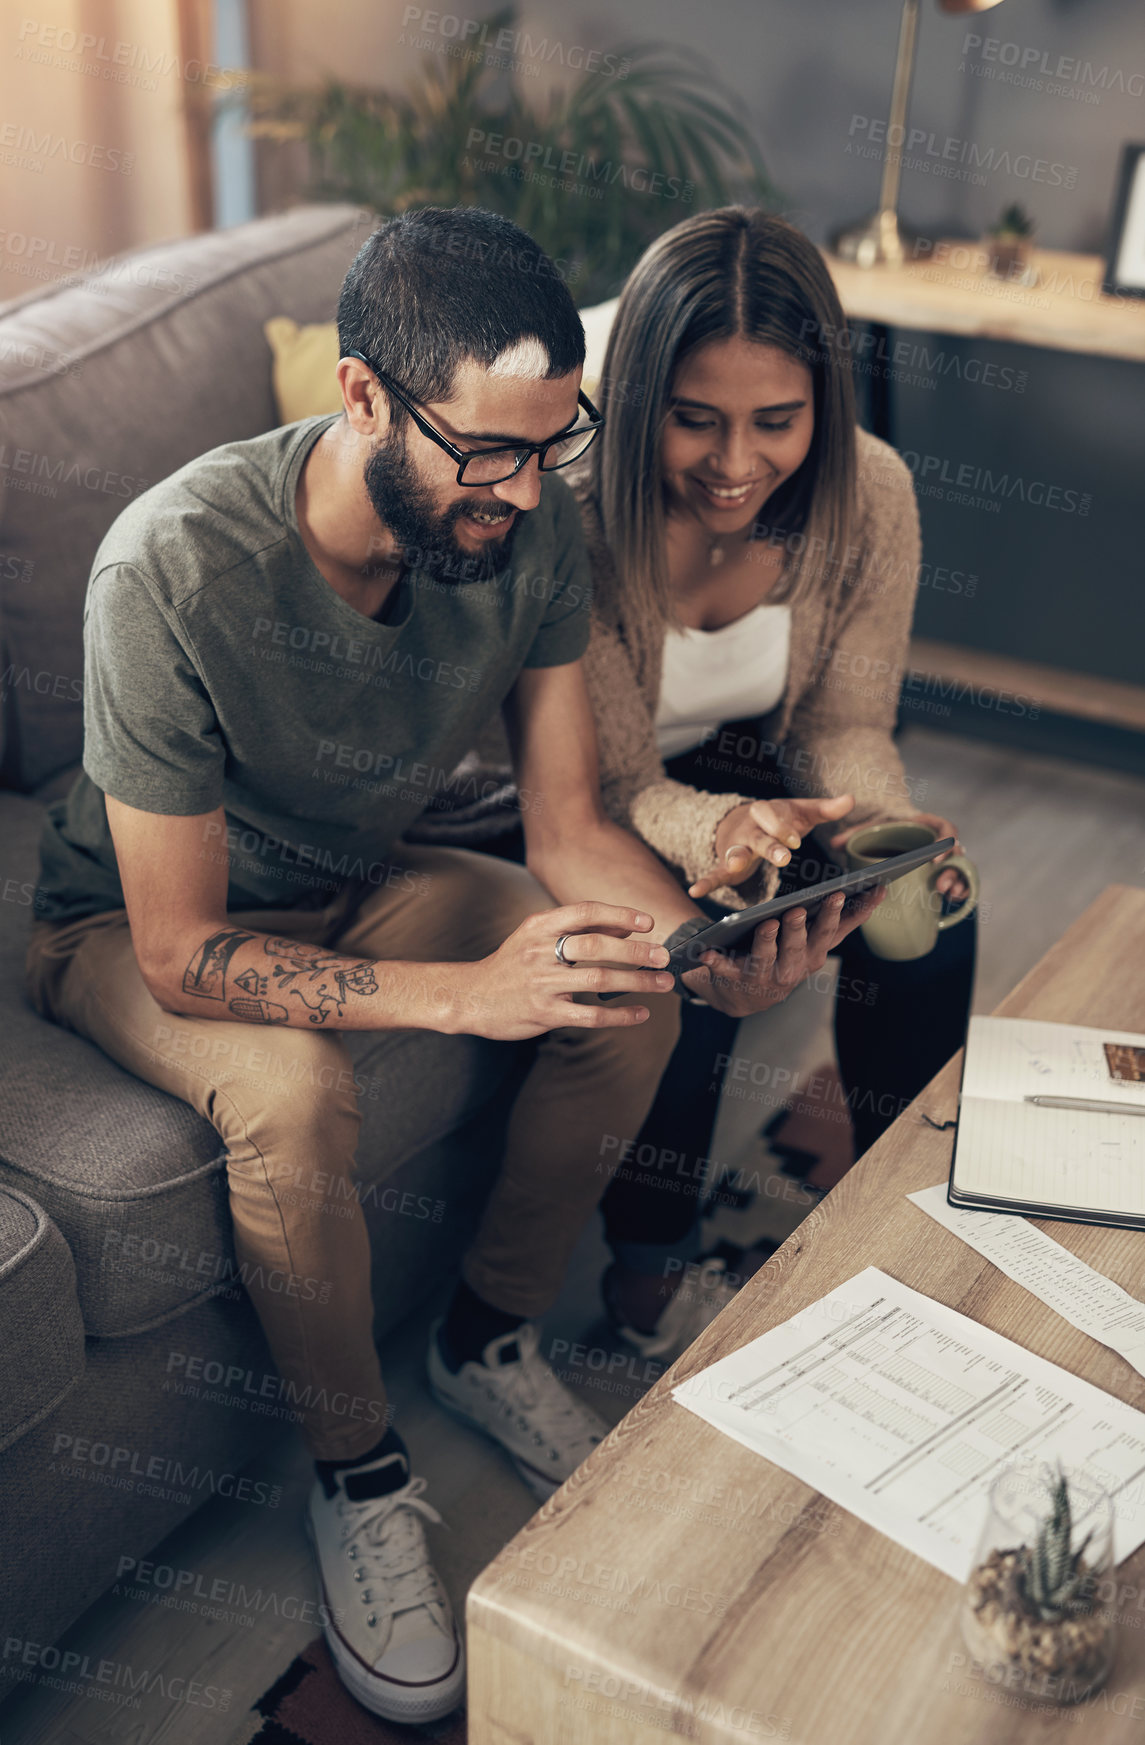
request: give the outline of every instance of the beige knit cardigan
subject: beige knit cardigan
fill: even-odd
[[[758,725],[758,741],[777,755],[790,793],[810,796],[850,791],[855,807],[835,829],[914,814],[909,789],[892,736],[911,626],[920,554],[919,525],[911,474],[894,450],[866,432],[858,431],[856,522],[845,562],[830,567],[827,577],[793,599],[788,673],[782,701]],[[602,796],[609,816],[631,829],[690,882],[713,866],[716,828],[726,813],[749,796],[702,791],[667,778],[657,747],[654,723],[661,681],[665,625],[658,620],[628,617],[596,504],[586,480],[574,478],[594,579],[594,610],[584,666],[597,729]],[[475,771],[507,776],[508,747],[498,718],[463,767],[471,778]],[[737,888],[721,887],[712,898],[733,908],[773,891],[779,874],[769,867],[766,874]],[[428,818],[410,834],[424,840],[463,842],[489,832]]]

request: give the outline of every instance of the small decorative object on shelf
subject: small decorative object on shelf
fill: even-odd
[[[1035,223],[1020,204],[1014,203],[1005,208],[997,221],[987,233],[986,239],[989,250],[991,272],[1019,284],[1028,285],[1036,284],[1036,274],[1031,261]]]
[[[1039,1702],[1070,1705],[1091,1696],[1107,1679],[1115,1648],[1115,1624],[1099,1603],[1102,1582],[1112,1569],[1113,1509],[1108,1495],[1086,1472],[1069,1474],[1044,1467],[1010,1469],[996,1480],[991,1490],[990,1511],[966,1590],[962,1621],[963,1641],[986,1677]]]
[[[1145,297],[1145,144],[1127,143],[1122,149],[1105,253],[1105,270],[1102,290],[1108,296]]]

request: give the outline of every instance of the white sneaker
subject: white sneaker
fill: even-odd
[[[444,1409],[498,1441],[512,1458],[522,1479],[539,1499],[546,1500],[609,1432],[609,1426],[560,1382],[539,1351],[539,1327],[527,1320],[517,1330],[491,1340],[484,1349],[482,1362],[466,1361],[456,1374],[449,1370],[440,1353],[438,1321],[431,1330],[427,1364],[431,1392]]]
[[[724,1258],[711,1258],[687,1265],[682,1281],[665,1304],[654,1329],[646,1333],[620,1321],[613,1312],[606,1293],[606,1302],[615,1337],[643,1357],[660,1359],[667,1367],[692,1344],[736,1295],[742,1280],[728,1274]]]
[[[460,1704],[465,1690],[465,1657],[447,1596],[429,1558],[421,1517],[440,1524],[440,1515],[422,1499],[426,1480],[414,1477],[390,1494],[356,1501],[346,1495],[338,1473],[335,1495],[328,1497],[321,1481],[316,1481],[309,1498],[306,1523],[318,1558],[324,1606],[324,1635],[342,1682],[364,1708],[387,1719],[414,1724],[441,1718]]]

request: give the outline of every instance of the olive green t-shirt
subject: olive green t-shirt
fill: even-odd
[[[480,729],[499,708],[522,668],[564,664],[579,658],[587,643],[591,583],[575,501],[561,480],[544,476],[539,507],[519,517],[506,569],[489,581],[464,580],[465,560],[426,553],[387,602],[385,622],[359,614],[322,578],[299,535],[294,496],[305,455],[334,418],[320,416],[208,452],[140,496],[112,525],[96,556],[85,605],[85,732],[83,770],[67,799],[51,806],[42,841],[37,914],[48,921],[72,918],[124,904],[103,796],[158,815],[197,815],[225,807],[226,827],[205,825],[204,854],[229,858],[228,908],[314,906],[351,881],[381,886],[392,846],[443,789]]]

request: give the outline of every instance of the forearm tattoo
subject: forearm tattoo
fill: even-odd
[[[367,997],[379,992],[374,967],[369,961],[353,963],[335,952],[284,937],[265,938],[264,955],[272,960],[265,971],[252,964],[231,978],[231,986],[238,991],[229,1001],[229,1010],[246,1022],[274,1025],[289,1022],[289,1010],[282,1000],[297,999],[307,1008],[309,1024],[324,1025],[332,1013],[341,1018],[351,996]],[[184,973],[183,992],[220,1001],[227,999],[229,964],[239,947],[255,938],[255,934],[237,930],[222,930],[204,939]]]
[[[351,964],[339,954],[283,937],[272,937],[264,942],[265,955],[275,960],[268,982],[272,990],[300,999],[309,1009],[309,1022],[323,1025],[332,1010],[341,1018],[351,995],[369,996],[379,992],[374,969],[369,961]]]
[[[240,946],[254,937],[252,933],[233,930],[222,930],[210,936],[204,941],[184,973],[183,989],[185,993],[222,1001],[225,997],[226,972],[232,957]]]

